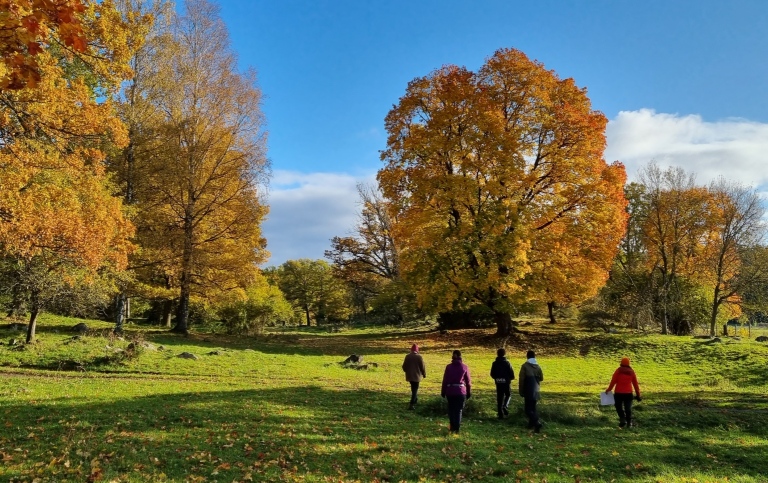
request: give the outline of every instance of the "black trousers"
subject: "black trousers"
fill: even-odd
[[[414,405],[417,403],[418,399],[417,395],[420,383],[417,381],[409,381],[411,386],[411,394],[410,405]]]
[[[633,393],[614,393],[615,407],[620,420],[622,422],[631,423],[632,411]]]
[[[528,427],[532,428],[536,427],[539,423],[539,419],[537,409],[537,399],[525,397],[524,402],[524,409],[525,413],[529,420]]]
[[[459,432],[462,417],[462,413],[466,400],[466,395],[458,395],[456,396],[447,396],[449,419],[450,427],[450,431],[455,432]]]
[[[500,384],[496,383],[497,409],[498,415],[503,415],[503,409],[507,409],[511,395],[511,383],[504,383]]]

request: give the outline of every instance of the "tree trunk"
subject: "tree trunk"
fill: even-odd
[[[31,299],[30,316],[26,337],[26,344],[32,343],[35,339],[36,325],[38,316],[40,311],[39,294],[33,291],[31,295]]]
[[[186,335],[188,334],[188,324],[187,324],[189,312],[189,290],[184,291],[184,283],[182,279],[182,289],[176,313],[176,325],[170,330],[173,332],[180,333]]]
[[[494,319],[497,325],[497,329],[496,336],[507,336],[511,334],[513,325],[511,317],[509,313],[504,313],[498,312],[494,314]]]
[[[714,296],[713,303],[710,316],[710,336],[714,337],[716,334],[716,325],[717,317],[719,309],[720,302],[719,301],[719,290],[717,287],[714,292]]]
[[[171,331],[188,335],[188,329],[189,303],[191,291],[192,259],[193,241],[193,226],[192,213],[194,206],[190,204],[187,208],[187,212],[184,223],[184,244],[182,258],[182,267],[180,281],[180,291],[179,304],[177,308],[176,324]]]
[[[548,313],[549,321],[550,319],[550,324],[556,324],[556,318],[554,312],[555,302],[553,301],[549,301],[551,302],[547,302]]]
[[[26,343],[28,344],[34,341],[35,339],[36,326],[39,310],[35,308],[30,311],[30,318],[27,330],[26,339]]]
[[[173,300],[167,300],[163,302],[162,312],[161,325],[162,325],[170,329],[172,326],[172,318]]]
[[[662,302],[663,306],[662,307],[661,332],[662,335],[668,335],[668,325],[669,327],[668,321],[667,298],[665,294]]]
[[[121,292],[116,296],[115,305],[115,327],[113,332],[119,335],[123,333],[123,330],[125,318],[126,302],[126,298],[125,294]]]
[[[311,322],[309,306],[307,305],[305,305],[304,310],[305,310],[305,314],[306,322],[307,327],[309,327]]]

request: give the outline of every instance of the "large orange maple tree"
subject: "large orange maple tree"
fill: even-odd
[[[385,118],[389,141],[381,159],[387,164],[378,173],[379,184],[393,211],[393,235],[400,248],[400,271],[418,288],[421,303],[443,311],[462,310],[480,304],[493,314],[500,335],[511,331],[511,315],[519,304],[532,300],[548,301],[596,291],[606,275],[625,227],[624,168],[619,164],[608,165],[604,159],[606,117],[593,109],[584,89],[577,87],[572,79],[562,79],[516,49],[501,49],[476,72],[450,65],[410,82],[405,94]],[[572,278],[578,273],[578,283],[560,283],[558,278]],[[567,246],[572,255],[563,258],[563,246]],[[562,274],[550,276],[556,268]]]

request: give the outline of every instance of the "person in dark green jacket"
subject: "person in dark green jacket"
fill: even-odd
[[[542,423],[539,418],[536,406],[540,398],[540,384],[543,380],[543,373],[536,359],[534,350],[529,350],[526,356],[527,360],[521,367],[519,374],[519,390],[520,396],[524,398],[525,412],[529,420],[528,428],[533,428],[536,433],[540,432],[542,427]]]
[[[505,415],[509,414],[508,408],[511,396],[511,381],[515,379],[515,375],[512,366],[505,356],[506,352],[504,348],[497,349],[497,357],[492,365],[490,375],[494,380],[496,386],[497,404],[497,413],[499,419],[503,419]]]

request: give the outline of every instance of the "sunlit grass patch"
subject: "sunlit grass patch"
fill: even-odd
[[[517,374],[527,346],[534,345],[545,374],[539,408],[546,427],[540,435],[528,430],[514,380],[509,418],[497,420],[494,384],[488,375],[498,342],[492,330],[440,332],[414,329],[401,334],[392,328],[350,329],[333,333],[302,329],[242,340],[202,333],[188,338],[159,331],[129,331],[124,341],[107,336],[108,324],[87,321],[100,331],[75,340],[67,330],[76,320],[43,319],[38,343],[22,350],[0,345],[0,480],[5,481],[189,481],[542,481],[553,482],[594,481],[764,481],[764,455],[768,449],[768,347],[747,339],[708,344],[689,338],[584,332],[567,323],[553,329],[535,320],[518,339],[507,341],[508,354]],[[598,407],[598,393],[605,388],[621,356],[631,357],[643,390],[643,401],[634,405],[637,427],[620,429],[614,407]],[[460,436],[449,436],[445,401],[439,396],[442,373],[454,348],[460,348],[474,378]],[[411,343],[420,343],[429,376],[423,381],[416,411],[407,410],[409,388],[400,367]],[[135,337],[154,345],[134,357],[103,364],[94,364],[112,348],[125,348]],[[354,352],[378,364],[364,371],[342,367],[339,363]],[[86,370],[66,370],[55,363],[62,360],[80,361]],[[181,352],[195,353],[197,360],[179,359]],[[0,341],[13,335],[0,328]]]

